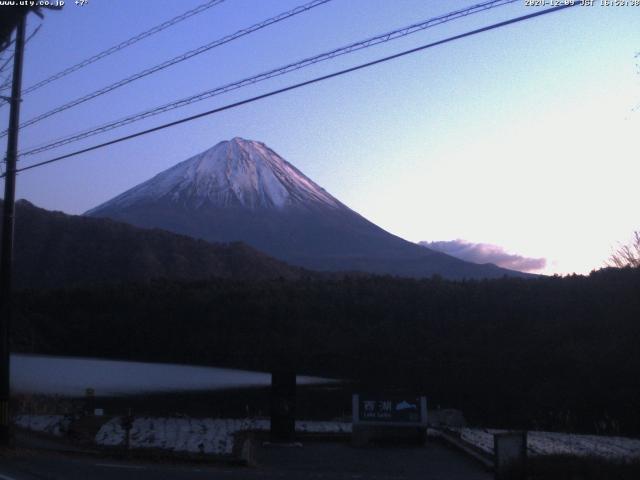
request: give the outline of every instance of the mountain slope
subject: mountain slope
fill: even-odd
[[[70,286],[81,286],[134,281],[145,281],[155,278],[164,278],[184,280],[196,280],[216,277],[240,279],[297,278],[305,274],[302,270],[269,257],[241,243],[218,245],[160,230],[146,230],[110,220],[67,215],[38,208],[21,199],[16,206],[15,257],[15,283],[18,288],[25,287],[40,288]]]
[[[292,264],[318,270],[338,271],[349,270],[417,277],[439,274],[448,278],[487,278],[523,274],[499,268],[494,265],[477,265],[413,244],[385,231],[347,207],[262,143],[234,138],[176,165],[105,203],[87,212],[87,216],[106,217],[143,227],[160,228],[216,242],[242,241],[268,254]]]

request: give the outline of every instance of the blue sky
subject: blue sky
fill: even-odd
[[[448,241],[458,239],[501,246],[509,252],[548,260],[544,273],[585,273],[602,265],[617,241],[626,241],[640,225],[637,212],[637,180],[640,176],[636,138],[639,127],[640,81],[636,55],[640,49],[640,7],[603,7],[598,0],[593,7],[577,7],[469,38],[164,131],[20,174],[17,193],[41,207],[79,214],[184,159],[235,135],[264,142],[349,206],[382,227],[411,241]],[[24,129],[20,141],[22,149],[309,56],[479,2],[456,0],[336,0],[211,51]],[[23,120],[198,46],[304,3],[287,0],[227,0],[222,4],[24,97]],[[41,31],[26,47],[24,87],[204,2],[200,0],[91,0],[82,8],[68,2],[62,12],[47,12]],[[243,89],[24,160],[25,165],[316,76],[532,11],[523,0]],[[1,127],[6,128],[8,108],[0,109]],[[29,32],[41,21],[32,15]]]

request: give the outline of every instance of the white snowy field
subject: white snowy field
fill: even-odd
[[[56,436],[61,436],[67,432],[71,422],[71,417],[60,415],[16,415],[13,421],[16,425],[20,427],[28,430],[50,434]]]
[[[139,417],[132,422],[129,439],[131,449],[143,448],[164,449],[179,452],[225,455],[232,454],[235,433],[246,431],[269,431],[270,421],[266,419],[238,419]],[[21,428],[62,437],[68,430],[72,420],[69,416],[57,415],[19,415],[14,418],[14,423]],[[122,425],[122,417],[115,417],[104,423],[96,435],[95,440],[98,445],[114,447],[125,447],[125,430]],[[351,433],[351,423],[332,421],[296,421],[295,426],[297,432],[314,433]]]
[[[267,431],[271,425],[268,419],[224,419],[204,418],[136,417],[132,423],[129,440],[131,448],[164,449],[177,452],[229,455],[233,452],[235,434],[244,431]],[[582,435],[551,432],[529,431],[528,436],[528,450],[530,456],[560,455],[593,456],[616,461],[640,460],[640,439],[591,435]],[[17,425],[23,428],[59,436],[67,432],[71,418],[60,415],[18,415],[14,420]],[[479,448],[489,455],[493,455],[493,435],[506,430],[467,428],[449,428],[450,431],[458,432],[463,440]],[[96,435],[95,440],[98,445],[125,447],[125,433],[121,417],[116,417],[105,422]],[[352,428],[351,422],[327,421],[296,421],[296,432],[351,434]]]
[[[625,460],[640,459],[640,439],[594,435],[585,435],[536,431],[529,431],[527,437],[527,445],[529,456],[558,455],[594,456],[612,460]],[[463,428],[453,428],[449,429],[458,432],[463,440],[477,447],[490,455],[494,455],[493,442],[493,433],[502,433],[506,430]]]
[[[185,418],[141,417],[135,419],[131,427],[129,439],[130,448],[142,448],[165,449],[177,452],[199,453],[225,455],[231,455],[234,444],[234,434],[243,431],[267,431],[270,427],[270,421],[266,419],[239,419]],[[125,431],[122,426],[120,417],[116,417],[103,425],[96,436],[96,443],[105,446],[125,446]],[[320,433],[351,433],[351,423],[347,422],[327,421],[296,421],[295,427],[297,432]]]
[[[219,390],[237,388],[268,386],[271,381],[271,374],[233,369],[172,364],[149,363],[86,358],[12,354],[11,359],[11,379],[12,393],[57,395],[72,397],[84,396],[87,388],[93,388],[96,396],[114,396],[145,393],[180,391]],[[298,384],[319,384],[332,382],[332,380],[313,377],[298,376],[297,380]]]

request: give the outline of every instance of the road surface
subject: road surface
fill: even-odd
[[[491,480],[493,476],[472,460],[438,443],[430,443],[425,447],[385,447],[353,448],[346,444],[334,443],[307,443],[303,448],[289,447],[258,447],[256,453],[257,466],[251,467],[210,466],[203,464],[180,464],[114,460],[92,456],[82,456],[40,451],[17,451],[0,457],[0,480],[145,480],[149,479],[178,480],[246,479],[251,480],[304,480],[308,479],[337,480],[414,480]]]

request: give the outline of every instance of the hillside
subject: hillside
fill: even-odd
[[[197,280],[215,277],[241,279],[297,278],[304,274],[303,270],[273,259],[241,243],[215,244],[160,230],[142,229],[107,219],[90,218],[49,211],[39,208],[24,200],[19,200],[16,207],[15,254],[15,284],[17,288],[45,288],[67,286],[85,286],[126,282],[144,282],[156,278],[164,278],[176,280]]]

